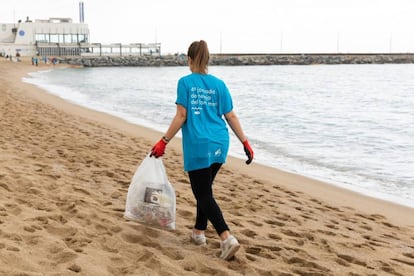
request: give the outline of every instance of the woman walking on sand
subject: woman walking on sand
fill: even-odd
[[[229,147],[229,134],[225,120],[241,142],[248,159],[245,164],[250,164],[255,156],[243,131],[238,118],[233,110],[232,98],[227,87],[223,81],[214,76],[207,73],[209,57],[208,46],[204,40],[192,42],[188,50],[188,63],[191,73],[178,81],[176,105],[176,114],[164,136],[152,147],[151,156],[159,157],[163,155],[167,144],[181,128],[182,132],[182,139],[184,163],[184,170],[188,172],[193,193],[197,202],[196,221],[191,236],[192,241],[198,245],[206,244],[205,232],[208,220],[211,222],[221,240],[221,259],[230,260],[241,246],[235,237],[231,235],[230,230],[224,219],[222,212],[213,195],[212,185],[215,177],[223,163],[225,163]]]

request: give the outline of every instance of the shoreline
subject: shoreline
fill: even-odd
[[[357,189],[347,188],[335,183],[329,182],[329,180],[319,179],[315,177],[304,175],[287,170],[280,169],[274,166],[270,166],[262,163],[253,162],[254,165],[260,167],[259,171],[266,170],[264,171],[270,170],[266,174],[271,175],[273,169],[289,178],[289,175],[301,177],[305,179],[305,181],[312,181],[318,185],[320,184],[334,190],[338,189],[338,191],[331,192],[335,199],[336,194],[341,195],[343,191],[350,192],[350,196],[356,195],[380,201],[381,203],[369,208],[373,212],[375,212],[375,208],[379,207],[385,203],[387,203],[405,208],[412,209],[414,212],[414,207],[406,204],[399,203],[394,200],[372,196],[368,192],[360,191]],[[157,140],[162,133],[150,127],[135,124],[124,119],[101,111],[97,111],[93,109],[83,106],[77,104],[69,103],[73,107],[67,107],[71,109],[75,108],[74,114],[84,113],[80,110],[86,109],[92,112],[97,112],[98,116],[91,115],[87,117],[91,119],[98,118],[100,122],[105,124],[110,121],[109,126],[113,126],[119,124],[118,120],[123,122],[127,125],[122,129],[129,129],[136,126],[141,130],[152,134],[153,139]],[[32,84],[27,84],[32,85],[38,89],[51,96],[51,102],[47,101],[44,103],[54,103],[54,96],[60,101],[68,102],[68,101],[50,93]],[[228,162],[237,164],[238,163],[244,164],[243,159],[229,155]],[[174,146],[175,150],[180,151],[181,149],[181,140],[178,136],[174,138],[178,141]],[[313,194],[311,188],[307,191],[314,196],[318,196],[318,193]],[[70,65],[62,64],[59,66],[62,68],[68,67]],[[44,95],[40,95],[38,100],[44,100]],[[266,179],[271,180],[271,176]],[[307,187],[299,187],[299,189],[305,188]],[[72,65],[69,67],[78,67]],[[249,165],[247,168],[240,168],[243,169],[248,169]],[[250,173],[254,174],[254,170]],[[401,220],[406,222],[406,219]],[[398,197],[392,196],[396,199]],[[78,106],[81,109],[77,109]],[[414,219],[413,224],[414,226]]]
[[[392,270],[402,274],[414,271],[414,256],[412,250],[414,223],[413,208],[370,197],[307,177],[256,164],[245,166],[244,161],[230,156],[219,177],[216,194],[236,236],[240,238],[243,247],[234,261],[227,263],[216,258],[218,250],[214,230],[206,231],[210,241],[207,248],[198,249],[189,243],[188,234],[193,224],[194,204],[187,178],[182,168],[180,139],[176,138],[169,145],[164,160],[169,178],[177,192],[177,230],[173,232],[152,229],[133,222],[127,222],[122,217],[126,194],[130,179],[136,167],[160,136],[159,132],[133,124],[119,118],[70,103],[21,80],[29,72],[53,67],[47,66],[32,67],[29,62],[11,63],[0,61],[0,95],[6,102],[7,108],[0,101],[3,131],[0,135],[0,147],[4,155],[0,159],[0,189],[5,189],[0,201],[0,257],[0,272],[23,271],[49,272],[54,270],[106,275],[130,275],[135,272],[150,273],[161,272],[161,265],[173,274],[200,273],[251,274],[317,272],[332,276],[352,272],[364,274]],[[35,250],[34,261],[27,261]],[[28,190],[33,198],[24,198]]]
[[[261,177],[268,181],[275,181],[273,169],[280,178],[277,182],[287,182],[298,190],[304,191],[314,197],[320,197],[319,188],[314,193],[314,189],[308,185],[298,185],[298,177],[301,181],[310,182],[309,184],[321,186],[329,196],[319,198],[325,201],[330,201],[333,197],[335,200],[330,202],[335,204],[339,197],[345,204],[356,205],[361,201],[372,200],[380,202],[368,204],[365,211],[374,212],[384,207],[386,213],[388,208],[407,208],[408,212],[414,212],[414,208],[388,200],[382,199],[372,196],[325,181],[272,167],[266,165],[253,162],[251,166],[245,166],[243,160],[229,155],[225,165],[229,166],[231,170],[236,170],[240,173],[246,173],[250,176],[256,176],[255,169],[259,170]],[[58,105],[65,111],[75,115],[81,114],[89,119],[96,120],[100,123],[106,124],[110,127],[115,127],[122,131],[127,131],[133,135],[137,132],[144,132],[151,137],[152,141],[156,142],[162,133],[151,128],[131,123],[123,119],[107,113],[94,110],[86,107],[71,103],[36,86],[28,83],[28,84],[41,90],[32,95],[37,100],[47,104]],[[414,227],[414,216],[409,218],[393,217],[391,211],[390,217],[397,223],[403,223],[410,222]],[[181,138],[175,137],[168,147],[172,147],[177,151],[181,151]],[[62,63],[61,67],[68,67]],[[358,198],[355,200],[350,200],[355,197]]]

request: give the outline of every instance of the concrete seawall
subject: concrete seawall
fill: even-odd
[[[407,54],[212,54],[210,58],[210,65],[225,65],[229,66],[246,65],[301,65],[324,64],[391,64],[414,63],[414,54]],[[185,55],[163,55],[161,56],[110,56],[80,57],[76,56],[66,57],[58,57],[61,63],[87,67],[142,66],[180,66],[187,65],[187,61]]]

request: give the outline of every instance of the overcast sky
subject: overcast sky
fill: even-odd
[[[85,22],[89,25],[91,42],[110,43],[139,43],[160,42],[163,53],[186,52],[188,46],[192,41],[202,39],[207,40],[211,53],[244,53],[248,52],[271,53],[351,52],[414,52],[414,0],[234,0],[211,0],[207,1],[187,0],[84,0],[85,10]],[[79,0],[1,0],[0,23],[13,23],[28,16],[32,19],[46,19],[52,17],[70,17],[75,22],[79,22]]]

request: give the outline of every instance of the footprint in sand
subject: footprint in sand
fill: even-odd
[[[5,249],[9,251],[19,252],[20,250],[20,249],[14,246],[9,246]]]
[[[119,247],[119,244],[115,241],[112,239],[108,239],[105,237],[104,236],[102,243],[101,241],[101,246],[103,250],[107,252],[116,254],[119,253],[119,249],[116,247]]]
[[[237,219],[235,220],[230,220],[230,222],[234,225],[238,227],[243,228],[245,227],[241,220],[237,220]]]
[[[24,231],[26,231],[32,233],[36,231],[37,230],[41,230],[42,228],[38,226],[34,225],[27,225],[23,227]]]
[[[340,228],[336,226],[338,225],[330,224],[329,224],[324,225],[328,228],[335,230],[339,229]]]
[[[70,262],[78,258],[78,254],[75,253],[70,251],[61,251],[63,252],[55,253],[54,253],[48,256],[48,258],[58,263],[59,264]]]
[[[184,256],[180,251],[179,249],[171,247],[170,248],[166,247],[168,248],[163,248],[163,254],[170,258],[171,259],[175,261],[177,261],[184,260]]]
[[[363,235],[361,236],[369,242],[367,243],[373,246],[382,247],[385,245],[389,245],[389,242],[385,241],[386,240],[381,240],[369,235]]]
[[[414,255],[411,253],[405,253],[401,255],[405,256],[402,258],[392,258],[391,260],[404,264],[410,266],[412,266],[414,270]],[[404,257],[408,257],[409,258],[404,258]]]
[[[290,237],[294,237],[299,238],[303,236],[301,234],[296,232],[289,229],[283,229],[279,232],[281,232],[285,235],[289,236]]]
[[[9,192],[11,192],[11,189],[10,191],[9,187],[6,183],[0,182],[0,188],[1,188]]]
[[[276,226],[281,227],[285,226],[285,223],[275,220],[266,219],[264,222],[267,224],[271,225],[272,226]]]
[[[319,229],[316,231],[325,235],[332,236],[336,236],[337,234],[335,232]]]
[[[74,264],[70,266],[69,265],[68,270],[75,272],[76,273],[78,273],[82,271],[82,270],[80,266],[76,264]]]
[[[259,222],[260,221],[249,220],[248,222],[254,225],[254,226],[261,227],[263,226],[263,223]]]
[[[22,210],[18,205],[14,204],[7,203],[6,205],[5,203],[6,211],[6,212],[14,215],[17,216],[22,212]]]
[[[255,231],[254,231],[247,229],[245,229],[241,231],[241,233],[248,237],[253,238],[258,235],[257,234]]]
[[[191,218],[193,215],[193,213],[187,210],[178,210],[177,213],[179,216],[187,218]]]
[[[92,242],[92,240],[84,237],[80,237],[79,234],[74,235],[76,236],[70,237],[66,237],[64,240],[67,246],[76,252],[80,253],[83,252],[83,248],[85,247]]]
[[[354,264],[366,267],[367,266],[366,262],[359,260],[356,258],[352,256],[344,254],[337,254],[337,258],[338,257],[341,261],[336,261],[338,262],[337,263],[341,264],[341,262],[342,261],[344,261],[346,262],[346,266],[348,266],[348,264]]]
[[[408,258],[409,258],[413,259],[414,262],[414,260],[414,252],[410,252],[412,253],[403,253],[402,255]]]
[[[159,242],[155,242],[151,240],[151,236],[152,238],[156,238],[160,235],[157,233],[155,234],[151,231],[147,231],[141,234],[129,233],[125,233],[121,235],[123,240],[129,243],[135,243],[154,248],[159,249],[161,249],[161,246]]]
[[[292,257],[288,259],[287,258],[286,263],[291,265],[295,265],[299,267],[295,269],[295,273],[296,273],[300,275],[327,275],[331,274],[331,270],[314,262],[305,260],[305,259],[298,257]],[[309,271],[313,271],[313,274],[309,274]]]
[[[275,240],[279,241],[282,240],[282,239],[283,238],[278,235],[273,233],[269,233],[268,236],[269,238]]]
[[[8,216],[7,209],[3,207],[0,207],[0,216],[4,217]]]

